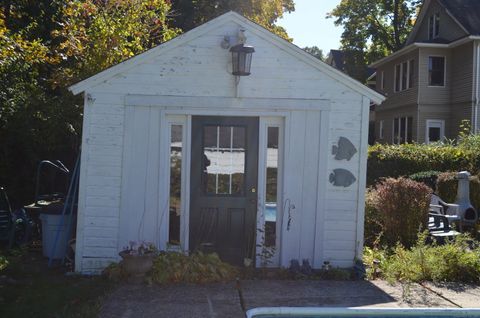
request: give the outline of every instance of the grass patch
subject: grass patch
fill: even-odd
[[[96,317],[100,308],[100,300],[111,287],[111,283],[101,277],[65,276],[63,268],[47,268],[47,260],[37,251],[17,252],[2,255],[8,261],[8,265],[0,274],[0,317]]]

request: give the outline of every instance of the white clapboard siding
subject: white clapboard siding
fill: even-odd
[[[150,107],[136,107],[128,106],[126,110],[126,131],[124,160],[121,201],[119,247],[128,245],[128,241],[141,241],[156,242],[158,234],[158,188],[160,135],[159,131],[160,119],[160,110]]]
[[[165,118],[167,112],[184,115],[231,114],[245,116],[280,117],[283,121],[285,138],[283,164],[284,168],[282,191],[283,209],[279,266],[289,266],[291,259],[307,259],[318,269],[326,260],[337,266],[351,266],[361,244],[358,236],[363,233],[363,200],[365,180],[366,134],[368,123],[368,105],[363,95],[375,96],[344,76],[333,76],[335,72],[315,65],[317,61],[299,51],[286,48],[286,42],[273,39],[258,31],[258,26],[246,22],[229,12],[230,20],[219,18],[217,25],[204,25],[196,38],[187,34],[165,44],[166,49],[155,55],[155,49],[138,59],[136,65],[118,66],[120,70],[108,77],[95,79],[95,84],[85,91],[85,113],[82,144],[82,158],[77,235],[76,270],[84,272],[98,272],[112,261],[118,260],[118,252],[131,241],[163,242],[168,235],[160,230],[168,227],[168,205],[164,202],[167,195],[163,186],[167,184],[165,168],[169,164],[161,153]],[[247,44],[255,46],[251,76],[240,78],[237,87],[235,78],[230,74],[231,54],[219,45],[226,35],[235,43],[239,27],[246,29]],[[335,160],[331,150],[341,137],[347,137],[357,148],[357,153],[349,160]],[[329,181],[329,174],[336,168],[348,169],[358,179],[346,188],[333,186]],[[269,106],[263,109],[232,103],[224,108],[209,108],[210,103],[217,106],[227,99],[244,100],[267,101]],[[193,100],[203,105],[182,105],[179,97]],[[307,108],[294,104],[298,101],[315,101]],[[177,103],[171,106],[158,103],[163,97],[164,101],[177,99]],[[283,108],[274,109],[275,103],[286,99],[290,104],[281,103]],[[147,101],[137,105],[127,101],[142,101]]]

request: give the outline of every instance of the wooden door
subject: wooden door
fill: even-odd
[[[255,248],[255,234],[257,201],[258,145],[258,117],[217,117],[193,116],[192,124],[191,180],[190,223],[190,247],[192,251],[199,250],[218,253],[221,259],[233,264],[241,265],[246,257],[253,259]]]

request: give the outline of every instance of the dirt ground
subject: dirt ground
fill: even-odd
[[[257,280],[257,281],[242,281],[242,289],[247,309],[258,307],[281,306],[303,307],[308,306],[333,307],[436,307],[469,308],[480,307],[480,286],[456,285],[437,285],[429,284],[422,286],[415,284],[407,287],[399,285],[393,286],[384,281],[291,281]],[[233,282],[226,284],[188,285],[161,286],[140,284],[125,284],[120,286],[106,298],[101,308],[99,317],[105,318],[122,317],[120,318],[139,317],[245,317],[241,309],[238,292]]]

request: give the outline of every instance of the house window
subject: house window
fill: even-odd
[[[409,61],[408,68],[408,88],[412,88],[413,87],[413,83],[414,79],[413,80],[414,70],[414,61],[413,59]]]
[[[379,139],[383,139],[384,137],[384,121],[382,120],[380,120],[379,125]]]
[[[432,120],[430,119],[426,121],[426,143],[429,143],[441,141],[444,139],[444,127],[445,125],[444,120]]]
[[[430,56],[429,59],[428,69],[429,73],[429,86],[444,86],[445,82],[445,57],[441,56]]]
[[[384,71],[381,71],[380,76],[380,87],[382,91],[385,89],[385,76]]]
[[[397,92],[401,90],[401,65],[399,64],[398,63],[395,67],[395,81],[394,85],[395,89],[395,92]]]
[[[439,23],[440,17],[439,13],[435,13],[429,17],[429,28],[428,39],[431,40],[437,38],[439,35]]]
[[[392,142],[395,144],[411,143],[412,141],[412,134],[413,128],[412,124],[413,122],[413,118],[411,117],[398,117],[393,119],[393,135]]]
[[[394,86],[395,88],[395,92],[397,92],[405,90],[410,88],[414,86],[413,85],[414,60],[409,60],[396,65],[395,66],[395,82]]]

